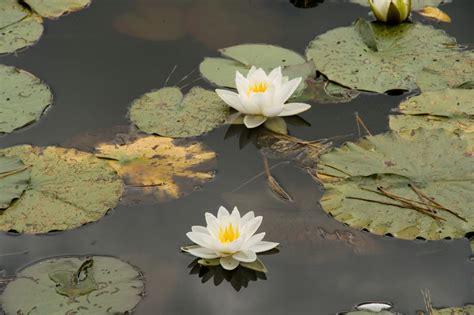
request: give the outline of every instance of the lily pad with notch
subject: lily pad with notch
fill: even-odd
[[[177,138],[182,138],[198,136],[208,132],[223,124],[229,114],[229,106],[221,100],[215,92],[198,87],[193,87],[185,96],[178,87],[166,87],[161,89],[144,94],[133,102],[129,113],[131,121],[142,131],[151,134],[157,134],[163,136]]]
[[[316,37],[309,45],[306,51],[307,58],[315,63],[316,69],[325,75],[328,79],[348,88],[367,91],[382,93],[392,90],[411,90],[416,89],[416,76],[423,68],[434,60],[440,59],[452,54],[458,53],[459,49],[454,38],[447,35],[444,31],[436,29],[430,26],[414,23],[404,23],[394,26],[375,22],[371,23],[359,18],[352,26],[336,28]]]
[[[144,282],[140,271],[131,265],[113,257],[98,256],[90,257],[60,257],[47,259],[27,267],[20,271],[15,279],[7,285],[1,297],[2,306],[7,315],[24,314],[31,312],[31,314],[70,314],[75,313],[95,315],[118,314],[127,314],[133,311],[144,295]]]
[[[15,157],[10,157],[0,156],[0,217],[1,215],[1,210],[4,210],[9,207],[11,203],[14,199],[18,199],[27,188],[29,184],[30,176],[30,170],[28,166],[24,164],[21,160]]]
[[[57,18],[67,13],[77,11],[82,9],[90,5],[91,0],[22,0],[31,7],[31,9],[40,15],[47,18]]]
[[[31,123],[39,119],[52,102],[52,94],[48,86],[38,78],[27,72],[10,66],[0,65],[0,133],[8,133]]]
[[[474,213],[471,206],[474,201],[472,190],[474,183],[474,173],[473,162],[468,142],[462,133],[457,134],[441,129],[428,130],[417,129],[404,136],[393,132],[368,137],[354,143],[348,143],[321,156],[317,169],[318,177],[323,183],[326,191],[321,200],[322,208],[336,219],[355,228],[364,229],[375,234],[384,235],[388,234],[401,239],[409,239],[422,238],[432,240],[447,238],[461,238],[474,230]]]
[[[58,231],[76,228],[84,224],[96,221],[103,217],[108,210],[116,206],[122,194],[123,184],[115,171],[104,161],[88,153],[56,147],[35,147],[28,145],[21,145],[0,150],[0,155],[10,156],[18,158],[26,165],[30,165],[31,177],[29,185],[20,198],[0,213],[0,231],[14,231],[26,233],[46,233],[52,231]]]
[[[426,129],[434,129],[443,128],[450,131],[461,130],[465,132],[474,132],[474,90],[464,89],[445,89],[447,90],[430,91],[424,92],[417,96],[412,97],[400,104],[399,110],[402,115],[390,115],[390,129],[403,133],[407,133],[415,129],[422,127]]]
[[[303,56],[293,51],[281,47],[265,44],[243,44],[222,49],[218,51],[226,58],[207,58],[200,64],[199,68],[202,76],[211,82],[219,86],[232,88],[236,88],[235,83],[235,74],[237,70],[245,76],[252,66],[262,68],[267,72],[279,66],[286,67],[284,66],[304,64],[306,61]]]

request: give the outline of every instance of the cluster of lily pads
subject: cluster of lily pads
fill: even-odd
[[[215,86],[235,89],[235,71],[246,75],[253,65],[268,72],[277,67],[290,79],[303,78],[291,100],[330,103],[348,102],[363,92],[384,93],[396,90],[420,90],[420,94],[409,98],[400,104],[398,115],[390,115],[390,132],[364,138],[333,149],[287,136],[286,126],[269,126],[256,143],[268,154],[298,156],[298,164],[308,169],[324,186],[325,194],[321,200],[322,208],[337,220],[372,233],[407,239],[423,238],[430,240],[461,238],[474,231],[474,213],[470,207],[474,200],[472,189],[474,182],[474,52],[465,50],[443,31],[418,23],[390,25],[359,19],[350,26],[336,28],[316,37],[308,46],[305,56],[285,48],[263,44],[244,44],[220,49],[222,56],[205,58],[199,66],[200,74]],[[130,195],[152,196],[153,202],[177,198],[188,192],[175,178],[181,178],[191,187],[212,180],[216,154],[197,141],[177,138],[191,138],[205,134],[227,122],[232,112],[213,90],[196,87],[185,93],[178,87],[165,87],[142,95],[131,104],[129,116],[131,122],[141,133],[127,132],[127,139],[119,143],[115,138],[95,141],[90,152],[69,148],[22,145],[0,150],[0,230],[34,234],[71,229],[98,220],[119,203],[133,199]],[[35,308],[47,313],[70,306],[63,301],[79,301],[78,306],[100,307],[95,313],[132,311],[144,292],[143,278],[135,268],[115,258],[96,256],[52,258],[25,268],[3,293],[2,304],[8,315]],[[53,102],[51,89],[43,82],[28,72],[0,64],[0,133],[8,133],[37,121]],[[7,0],[0,3],[0,53],[10,53],[35,43],[43,33],[42,17],[55,18],[88,5],[90,0],[25,0],[29,8],[16,0]],[[216,268],[220,264],[234,270],[239,265],[252,269],[251,278],[261,277],[267,268],[258,260],[253,259],[257,250],[241,249],[235,257],[222,259],[202,246],[182,248],[191,254],[199,252],[201,258],[192,265],[193,270],[204,266],[208,275],[235,282],[237,278]],[[225,240],[239,238],[231,226],[221,235]],[[112,293],[103,283],[119,284],[118,291]],[[305,147],[305,154],[291,154]],[[359,310],[347,314],[368,314]],[[203,235],[198,235],[198,244],[203,242]]]

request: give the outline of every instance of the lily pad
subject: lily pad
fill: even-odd
[[[199,68],[202,76],[211,82],[219,86],[235,88],[235,74],[237,70],[245,76],[252,66],[263,68],[267,72],[279,66],[298,65],[306,62],[303,56],[293,51],[277,46],[262,44],[245,44],[230,47],[219,50],[222,55],[228,58],[207,58],[200,64]]]
[[[38,41],[42,34],[44,29],[41,17],[32,15],[34,16],[27,16],[16,22],[0,28],[0,54],[7,53],[11,53],[15,51],[32,45]],[[0,15],[0,21],[4,16]],[[5,11],[7,15],[10,11]],[[2,21],[1,24],[5,24]],[[13,16],[18,16],[17,14]]]
[[[92,315],[125,314],[132,312],[144,294],[144,283],[141,273],[134,267],[116,258],[103,256],[83,257],[61,257],[44,260],[25,268],[18,273],[16,279],[8,284],[1,298],[2,306],[7,315],[26,314],[77,314]],[[77,284],[71,277],[78,274],[79,269],[88,261],[94,261],[81,280],[77,278]]]
[[[463,307],[454,307],[438,309],[432,309],[430,315],[465,315],[474,314],[474,305],[467,305]]]
[[[443,128],[450,131],[459,130],[466,132],[474,132],[474,90],[460,89],[449,89],[445,90],[433,91],[424,92],[420,95],[411,98],[400,104],[399,110],[403,115],[394,115],[390,116],[390,128],[399,132],[409,132],[414,129],[421,127],[428,129],[434,129]]]
[[[46,109],[52,102],[52,94],[48,86],[36,77],[26,71],[17,69],[9,66],[0,65],[0,133],[7,133],[31,123],[39,119]]]
[[[2,0],[0,3],[0,30],[7,26],[16,23],[24,18],[29,15],[28,9],[20,4],[18,0]]]
[[[72,229],[87,223],[96,221],[103,217],[108,210],[116,206],[122,194],[123,188],[123,183],[112,168],[105,162],[88,153],[56,147],[33,147],[29,145],[22,145],[0,150],[1,155],[18,157],[25,164],[31,166],[31,179],[30,184],[20,198],[0,214],[0,231],[13,231],[31,233],[44,233],[52,231]]]
[[[446,55],[459,51],[454,38],[448,36],[445,32],[426,25],[411,23],[404,23],[396,26],[379,23],[369,23],[361,18],[352,26],[333,29],[315,38],[309,45],[306,52],[308,60],[313,60],[318,71],[322,72],[329,80],[353,89],[383,93],[392,90],[411,90],[416,88],[415,80],[417,73],[434,60],[443,59]]]
[[[427,6],[438,6],[446,3],[450,3],[452,1],[450,0],[411,0],[412,10],[419,10]],[[369,7],[369,5],[368,0],[350,0],[350,2],[364,6]]]
[[[465,51],[459,53],[451,54],[442,58],[438,58],[425,66],[423,70],[418,74],[416,82],[419,87],[422,91],[439,90],[450,88],[455,88],[462,87],[465,85],[472,85],[474,81],[474,51]]]
[[[57,18],[66,13],[80,10],[90,5],[91,0],[22,0],[26,3],[37,13],[42,16],[48,18]]]
[[[193,87],[185,96],[178,87],[167,87],[159,90],[150,92],[143,95],[132,103],[130,110],[130,118],[135,125],[142,131],[147,133],[176,138],[183,138],[197,136],[201,135],[210,131],[224,123],[229,113],[229,106],[224,103],[215,92],[206,90],[199,87]]]
[[[14,157],[8,157],[0,156],[0,210],[7,209],[13,200],[19,198],[23,192],[27,189],[30,177],[30,172],[29,168],[18,159]]]
[[[124,200],[142,200],[151,195],[153,202],[179,198],[192,192],[198,186],[214,179],[214,171],[216,154],[208,149],[203,144],[194,141],[174,140],[170,138],[154,136],[147,136],[128,143],[118,144],[101,143],[96,148],[97,156],[105,159],[118,173],[123,179],[128,188],[125,195]]]
[[[404,239],[414,239],[418,237],[433,240],[448,238],[462,238],[468,233],[474,231],[474,213],[472,206],[474,199],[472,192],[474,181],[473,155],[468,148],[468,143],[462,134],[457,134],[441,129],[432,130],[418,129],[406,135],[401,135],[394,132],[368,137],[355,143],[350,143],[322,155],[317,170],[318,176],[324,184],[326,191],[321,200],[321,206],[337,220],[356,228],[365,229],[375,234],[383,235],[388,234]]]

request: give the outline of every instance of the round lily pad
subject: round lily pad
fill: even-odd
[[[66,13],[80,10],[86,7],[90,4],[91,0],[22,0],[26,3],[32,8],[35,12],[44,17],[51,18],[57,18]]]
[[[432,130],[418,129],[406,135],[391,132],[366,138],[354,143],[350,143],[322,155],[317,170],[318,176],[324,184],[326,191],[321,200],[322,207],[336,219],[355,228],[365,229],[379,235],[389,234],[401,239],[414,239],[418,237],[433,240],[445,238],[460,238],[474,231],[474,212],[472,206],[474,199],[472,192],[474,180],[473,155],[463,134],[457,134],[441,129]]]
[[[306,53],[308,60],[313,60],[318,71],[322,72],[328,79],[349,88],[382,93],[391,90],[411,90],[416,88],[415,80],[417,73],[434,60],[438,60],[458,51],[454,38],[448,36],[445,32],[426,25],[411,23],[404,23],[396,26],[379,23],[370,23],[360,18],[353,26],[336,28],[317,37],[309,44]]]
[[[103,256],[93,256],[91,257],[62,257],[46,259],[25,268],[18,273],[16,279],[9,283],[3,293],[0,300],[6,315],[27,314],[76,314],[89,315],[130,314],[144,296],[144,283],[141,273],[134,267],[116,258]]]
[[[466,132],[474,132],[474,90],[464,89],[445,89],[447,90],[432,91],[424,92],[420,95],[411,98],[400,104],[399,111],[404,115],[394,115],[390,116],[390,128],[399,132],[409,132],[414,129],[422,127],[428,129],[434,129],[443,128],[450,131],[459,130]]]
[[[28,9],[20,4],[18,0],[2,0],[0,3],[0,29],[17,22],[29,15]]]
[[[431,311],[430,315],[463,315],[474,314],[474,305],[467,305],[463,307],[451,307],[447,308],[437,309],[433,308],[429,310]]]
[[[183,138],[197,136],[201,135],[210,131],[224,123],[229,113],[229,106],[224,103],[215,92],[206,90],[199,87],[193,87],[185,96],[178,87],[166,87],[143,95],[132,103],[130,110],[130,118],[135,125],[142,131],[147,133],[176,138]]]
[[[124,198],[125,202],[131,200],[135,202],[150,199],[155,202],[179,198],[194,191],[196,187],[210,181],[214,178],[214,171],[216,154],[208,149],[202,144],[196,141],[176,140],[170,138],[155,136],[147,136],[128,142],[119,144],[115,143],[102,143],[96,146],[96,155],[109,163],[123,179],[127,187]]]
[[[30,171],[28,167],[24,164],[19,159],[14,157],[10,157],[0,156],[0,211],[6,209],[11,204],[12,200],[19,198],[23,192],[28,187],[30,176]]]
[[[123,188],[123,183],[112,168],[104,161],[97,158],[91,154],[75,150],[56,147],[33,147],[29,145],[22,145],[0,150],[1,155],[18,157],[26,165],[30,166],[31,172],[31,179],[28,187],[18,200],[0,214],[0,231],[13,231],[31,233],[44,233],[52,231],[72,229],[87,223],[96,221],[103,217],[108,210],[116,206],[122,194]]]
[[[435,7],[440,5],[443,4],[451,2],[451,0],[411,0],[411,4],[412,10],[419,10],[427,6]],[[368,0],[350,0],[350,2],[358,4],[364,6],[369,7],[369,5]]]
[[[228,58],[207,58],[200,64],[199,68],[202,75],[211,82],[219,86],[235,88],[235,74],[237,70],[245,76],[252,66],[262,68],[267,72],[279,66],[285,66],[302,64],[306,62],[303,56],[293,51],[277,46],[262,44],[246,44],[229,47],[219,50],[222,55]]]
[[[474,83],[474,51],[465,51],[459,53],[451,54],[445,57],[437,59],[426,65],[422,71],[417,76],[416,83],[422,91],[437,90],[467,86],[472,86]]]
[[[36,77],[26,71],[17,69],[9,66],[0,65],[0,133],[8,133],[14,130],[29,124],[39,119],[46,109],[52,102],[52,94],[48,86]]]
[[[42,34],[44,29],[42,22],[42,18],[38,16],[28,16],[18,21],[8,25],[1,28],[0,33],[0,54],[7,53],[11,53],[15,51],[32,45],[38,41]],[[1,21],[2,16],[0,16]],[[8,11],[5,12],[8,14]]]

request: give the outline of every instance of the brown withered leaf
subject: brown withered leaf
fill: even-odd
[[[426,17],[431,18],[437,21],[442,22],[448,23],[452,22],[450,16],[438,8],[430,6],[427,6],[418,11],[419,14]]]

